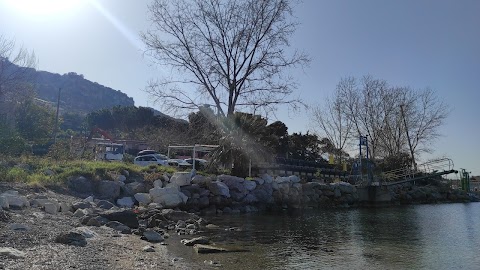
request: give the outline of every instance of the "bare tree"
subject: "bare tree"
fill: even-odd
[[[392,87],[384,80],[375,79],[370,76],[364,76],[359,83],[352,77],[342,79],[337,90],[335,98],[341,105],[346,118],[351,120],[357,132],[352,132],[356,141],[356,135],[368,135],[370,158],[383,158],[409,152],[412,160],[422,153],[430,151],[433,142],[440,136],[438,130],[444,122],[449,113],[448,106],[437,97],[432,89],[416,90],[406,87]],[[327,129],[338,129],[335,124]],[[401,106],[405,110],[402,116]],[[406,136],[409,131],[410,139]]]
[[[354,128],[352,119],[348,114],[347,104],[342,101],[341,93],[348,90],[352,85],[350,79],[342,79],[337,85],[336,91],[333,96],[333,99],[327,98],[322,105],[318,104],[312,107],[310,117],[313,128],[319,136],[327,138],[333,149],[332,149],[341,165],[342,161],[342,156],[348,143],[351,141],[353,128]]]
[[[36,67],[37,61],[34,53],[22,47],[17,47],[15,41],[0,35],[0,112],[0,116],[8,118],[7,113],[12,113],[16,103],[25,99],[26,96],[32,96],[31,86],[27,85],[26,82],[27,77],[31,74],[30,69]]]
[[[291,76],[285,75],[284,71],[291,67],[302,66],[308,62],[306,55],[295,51],[289,55],[285,49],[290,46],[289,39],[296,29],[297,23],[291,20],[293,10],[289,0],[180,0],[173,1],[165,0],[155,0],[149,7],[153,29],[141,35],[150,53],[159,64],[170,67],[181,74],[173,77],[150,82],[146,90],[167,112],[176,112],[180,109],[196,109],[205,104],[213,106],[220,115],[227,116],[240,109],[258,113],[266,113],[274,111],[277,105],[286,104],[296,107],[302,102],[298,99],[290,97],[297,85]],[[192,92],[188,85],[193,85],[196,89]]]

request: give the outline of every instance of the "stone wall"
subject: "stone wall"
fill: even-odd
[[[70,182],[70,187],[78,192],[83,192],[84,196],[92,195],[96,198],[109,200],[122,207],[133,207],[134,205],[147,206],[155,208],[176,208],[187,211],[204,214],[252,212],[269,209],[329,208],[340,207],[348,207],[362,205],[356,187],[348,183],[344,182],[325,184],[317,182],[303,182],[298,176],[274,177],[267,174],[251,179],[246,179],[228,175],[208,176],[196,175],[192,178],[189,173],[179,172],[172,175],[164,174],[152,183],[141,180],[133,181],[126,175],[121,175],[114,181],[99,181],[93,182],[83,177],[74,178]],[[431,186],[418,187],[408,183],[386,188],[389,196],[388,204],[397,204],[471,201],[470,197],[464,192],[456,190],[449,190],[441,192],[439,188]]]

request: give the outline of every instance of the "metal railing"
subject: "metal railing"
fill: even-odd
[[[445,172],[449,172],[453,171],[454,165],[453,161],[448,158],[440,158],[442,159],[437,159],[426,162],[417,166],[417,171],[410,167],[406,167],[398,169],[387,171],[382,173],[382,177],[385,183],[403,181],[408,181],[413,180],[418,177],[424,177],[425,175]]]

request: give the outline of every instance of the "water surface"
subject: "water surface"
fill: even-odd
[[[208,218],[210,222],[220,225],[220,229],[208,232],[208,236],[218,245],[242,247],[250,252],[218,254],[195,254],[192,249],[187,248],[176,250],[179,256],[199,262],[206,260],[220,261],[224,269],[480,269],[480,203],[458,204],[419,205],[387,208],[365,209],[306,210],[306,211],[234,215],[226,215]],[[231,226],[239,229],[229,230]]]

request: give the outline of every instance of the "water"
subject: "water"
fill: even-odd
[[[196,254],[190,249],[183,249],[179,255],[198,262],[206,260],[215,260],[220,262],[224,269],[439,269],[480,269],[480,203],[463,204],[417,205],[411,206],[375,209],[354,209],[312,210],[297,212],[285,212],[273,214],[258,214],[211,217],[208,221],[220,225],[221,229],[208,233],[212,240],[220,245],[241,247],[250,251],[220,254]],[[236,231],[225,230],[226,226],[239,227]]]

